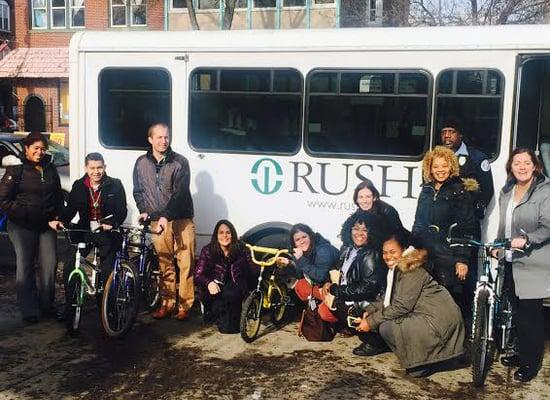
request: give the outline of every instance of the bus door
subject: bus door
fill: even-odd
[[[533,149],[543,162],[547,173],[550,169],[550,54],[520,55],[518,62],[518,77],[514,131],[513,148],[522,147]]]

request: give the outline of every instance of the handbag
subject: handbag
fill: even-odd
[[[308,341],[317,342],[327,342],[332,341],[335,335],[335,330],[332,324],[321,319],[321,318],[318,312],[318,304],[313,299],[313,285],[312,288],[312,293],[310,297],[310,300],[303,311],[299,327],[298,336],[303,337]],[[309,305],[315,303],[315,307],[313,308]]]

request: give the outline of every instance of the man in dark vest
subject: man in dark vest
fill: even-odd
[[[455,118],[449,118],[442,123],[440,132],[442,144],[455,152],[458,159],[460,170],[460,177],[465,178],[473,178],[479,183],[479,190],[472,193],[473,204],[477,221],[474,234],[477,239],[481,239],[481,222],[486,214],[486,209],[494,194],[494,188],[490,162],[485,154],[479,150],[466,144],[463,139],[460,123]],[[471,310],[477,278],[477,252],[473,251],[470,263],[471,267],[466,279],[465,289],[468,293],[464,297],[466,301],[468,310]],[[469,329],[471,325],[471,315],[467,315],[465,319],[466,328]]]

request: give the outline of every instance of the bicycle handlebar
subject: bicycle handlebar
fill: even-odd
[[[277,261],[277,258],[284,254],[289,254],[289,249],[279,249],[252,245],[245,243],[246,247],[249,248],[251,254],[252,260],[255,264],[266,267],[271,266]],[[255,252],[257,252],[272,255],[267,261],[258,261],[255,256]]]

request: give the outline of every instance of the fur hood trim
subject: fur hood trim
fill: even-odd
[[[413,249],[411,250],[407,249],[401,258],[398,262],[397,267],[402,273],[410,272],[420,267],[424,266],[426,262],[428,257],[428,252],[424,249]]]
[[[463,185],[465,190],[469,192],[476,192],[480,190],[480,186],[478,181],[476,179],[472,178],[462,178]]]

